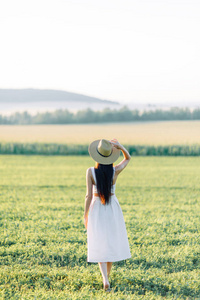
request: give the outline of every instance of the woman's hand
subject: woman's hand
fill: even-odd
[[[110,142],[114,147],[121,150],[122,146],[117,140],[118,139],[112,139]]]

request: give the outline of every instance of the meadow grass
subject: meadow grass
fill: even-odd
[[[75,144],[87,145],[94,140],[102,137],[107,139],[116,138],[123,144],[138,145],[172,145],[183,144],[187,145],[200,144],[200,121],[165,121],[143,122],[116,123],[94,124],[53,125],[0,125],[0,142],[8,142],[31,143],[35,142],[44,143]]]
[[[116,193],[123,211],[132,257],[128,260],[114,263],[111,273],[111,293],[107,294],[102,290],[102,278],[97,264],[87,263],[87,237],[83,222],[85,190],[85,177],[86,169],[94,164],[90,157],[34,156],[21,156],[5,155],[0,157],[0,176],[1,180],[0,203],[0,299],[134,299],[200,299],[200,238],[199,234],[200,222],[200,208],[199,204],[200,194],[200,165],[198,157],[133,157],[130,163],[117,180]]]

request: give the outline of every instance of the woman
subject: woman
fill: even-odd
[[[127,259],[131,257],[125,224],[122,211],[118,201],[115,195],[115,185],[119,174],[127,165],[131,158],[127,150],[115,139],[110,141],[102,139],[92,142],[89,147],[90,156],[96,161],[96,167],[87,169],[86,176],[87,191],[86,193],[85,202],[84,223],[87,230],[87,235],[88,253],[87,260],[88,262],[99,263],[100,270],[103,278],[103,286],[105,291],[110,291],[109,276],[113,262]],[[113,167],[113,163],[119,158],[120,150],[123,152],[124,158],[119,164]]]

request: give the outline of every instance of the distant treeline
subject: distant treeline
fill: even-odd
[[[69,112],[68,110],[64,110],[60,109],[53,112],[37,113],[36,115],[32,115],[25,111],[26,112],[21,113],[17,112],[9,116],[0,115],[0,124],[9,124],[13,125],[18,124],[67,124],[92,123],[98,123],[119,122],[148,121],[181,120],[200,120],[200,108],[197,108],[192,111],[188,108],[182,108],[174,107],[168,110],[162,110],[160,109],[140,112],[139,110],[129,110],[126,106],[118,110],[112,110],[108,108],[101,111],[94,111],[90,109],[79,111],[76,113]]]
[[[51,143],[47,144],[43,143],[0,143],[0,154],[4,154],[27,155],[88,155],[88,145],[75,145],[57,144]],[[159,146],[137,145],[125,145],[126,148],[132,156],[200,156],[200,145],[175,145]]]

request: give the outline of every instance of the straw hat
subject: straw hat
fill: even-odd
[[[89,146],[88,150],[91,157],[98,163],[106,165],[111,164],[116,161],[119,157],[120,153],[120,150],[114,147],[108,140],[102,139],[100,140],[96,140],[92,142]]]

